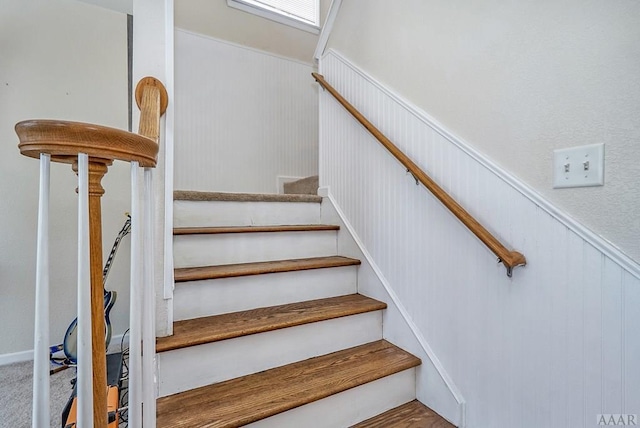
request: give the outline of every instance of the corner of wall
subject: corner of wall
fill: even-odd
[[[342,0],[332,0],[327,15],[326,19],[320,33],[318,42],[314,54],[314,60],[318,62],[324,53],[336,19],[342,2]]]

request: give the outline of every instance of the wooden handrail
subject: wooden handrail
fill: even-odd
[[[140,110],[140,121],[138,134],[154,140],[156,144],[159,142],[160,128],[160,118],[166,111],[168,104],[168,95],[164,86],[160,81],[153,77],[147,76],[140,80],[136,88],[135,95],[137,104]]]
[[[370,122],[352,105],[343,97],[318,73],[311,73],[315,80],[335,98],[341,104],[399,161],[403,164],[412,175],[419,181],[497,256],[499,260],[507,268],[507,274],[510,278],[514,267],[526,265],[525,256],[516,251],[510,251],[495,237],[446,192]]]

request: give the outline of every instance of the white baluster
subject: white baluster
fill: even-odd
[[[90,263],[89,246],[89,198],[88,189],[89,185],[88,172],[88,154],[78,154],[78,281],[78,321],[77,350],[77,384],[78,408],[77,412],[78,428],[92,428],[93,420],[92,358],[91,299]]]
[[[139,162],[131,162],[131,219],[132,223],[131,236],[131,261],[130,294],[129,368],[128,393],[128,426],[132,428],[142,428],[142,328],[141,324],[143,299],[142,250],[142,235],[143,227],[140,202],[141,198],[139,175]]]
[[[34,348],[33,391],[32,428],[38,428],[49,426],[50,421],[49,398],[50,394],[49,375],[49,234],[49,205],[50,183],[50,154],[40,154],[40,161],[39,201],[38,218],[36,276],[35,317]]]
[[[144,261],[143,265],[144,285],[142,314],[143,356],[143,424],[144,428],[155,428],[156,424],[155,363],[155,295],[154,272],[154,238],[153,233],[154,227],[153,204],[153,185],[152,178],[153,170],[145,167],[144,174],[144,211],[144,240],[143,253]]]

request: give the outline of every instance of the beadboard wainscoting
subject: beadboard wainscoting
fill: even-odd
[[[317,175],[318,149],[318,89],[309,76],[314,69],[312,65],[177,29],[175,33],[175,189],[240,192],[277,193],[277,176],[294,176],[303,177]]]
[[[421,112],[384,87],[335,51],[328,51],[319,65],[327,81],[509,248],[524,253],[528,266],[516,268],[511,279],[492,253],[423,187],[326,91],[320,94],[320,186],[329,188],[333,199],[396,297],[401,308],[465,399],[466,427],[594,427],[598,414],[640,414],[640,274],[637,264],[557,210],[542,198]],[[418,398],[438,411],[438,401],[418,386]]]

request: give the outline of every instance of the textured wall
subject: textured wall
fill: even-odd
[[[640,260],[640,167],[637,161],[640,157],[640,72],[640,1],[573,0],[558,2],[483,0],[472,3],[440,0],[351,0],[343,3],[329,43],[375,77],[424,110],[577,219],[621,248],[634,259]],[[552,190],[552,153],[553,149],[605,142],[605,187]]]
[[[320,94],[320,185],[329,187],[333,196],[410,317],[464,397],[469,428],[508,427],[591,427],[599,413],[640,413],[640,339],[636,332],[640,321],[640,267],[567,220],[553,216],[549,203],[527,197],[527,190],[447,132],[420,111],[396,97],[331,51],[320,63],[327,80],[508,247],[522,252],[527,258],[528,266],[516,269],[511,280],[493,254],[424,188],[418,185],[402,166],[326,92]],[[418,388],[419,399],[440,411],[433,389]],[[366,293],[368,284],[359,284],[359,290]]]
[[[317,108],[317,89],[310,75],[312,67],[306,64],[198,35],[176,30],[176,61],[175,189],[277,193],[276,176],[306,177],[317,174],[317,143],[318,139]]]
[[[39,169],[37,161],[20,155],[17,148],[18,140],[13,128],[17,121],[33,118],[50,118],[89,122],[127,129],[127,62],[126,15],[83,3],[67,0],[26,0],[22,1],[1,1],[0,26],[0,189],[2,200],[0,204],[0,321],[3,331],[0,343],[0,355],[33,349],[33,334],[37,214]],[[51,328],[51,343],[60,343],[69,324],[76,317],[77,197],[75,190],[78,181],[68,164],[53,164],[51,168]],[[103,196],[103,251],[106,257],[128,211],[130,195],[128,164],[116,163],[102,181],[107,193]],[[118,300],[111,314],[114,335],[123,333],[128,326],[129,242],[126,237],[114,263],[107,286],[118,291]]]

